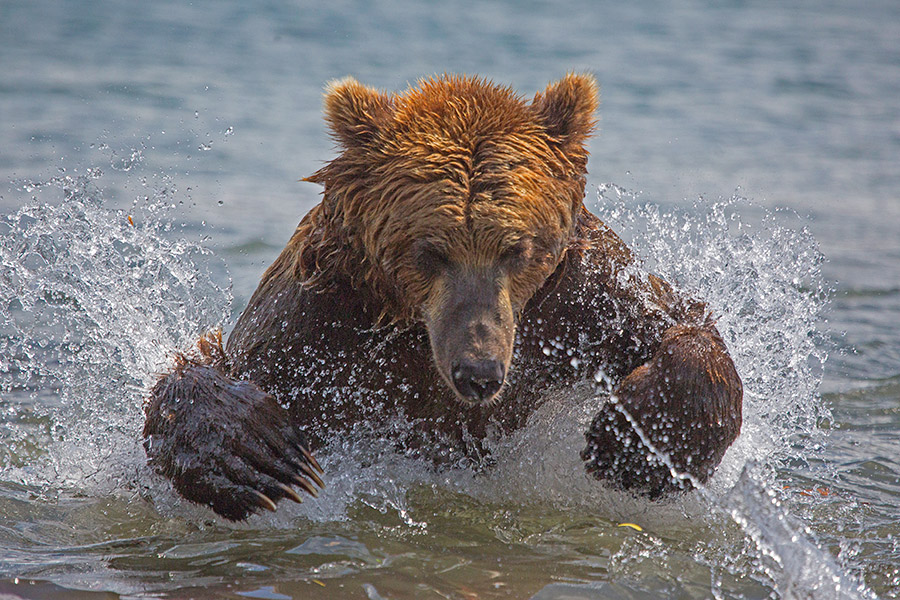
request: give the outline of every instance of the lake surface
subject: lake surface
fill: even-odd
[[[0,596],[31,598],[786,598],[900,598],[900,101],[900,4],[893,1],[701,2],[371,2],[154,2],[8,1],[0,5],[0,498]],[[597,400],[579,396],[549,403],[521,433],[493,441],[497,465],[485,473],[441,472],[392,453],[386,440],[336,440],[321,460],[329,476],[322,497],[234,525],[182,500],[146,467],[140,436],[145,391],[174,355],[212,326],[229,328],[303,214],[319,200],[319,188],[299,181],[335,154],[321,117],[321,90],[329,80],[351,74],[370,85],[395,91],[436,72],[478,73],[531,95],[570,70],[593,72],[601,84],[600,133],[592,140],[586,204],[626,238],[651,269],[710,302],[746,386],[744,430],[708,488],[657,505],[606,489],[584,475],[577,455]]]

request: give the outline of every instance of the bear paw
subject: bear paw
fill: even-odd
[[[659,348],[650,361],[636,369],[622,381],[596,416],[586,434],[587,445],[581,454],[589,473],[618,487],[656,499],[673,492],[693,488],[693,482],[704,482],[709,478],[740,431],[741,423],[742,385],[717,331],[710,327],[675,326],[666,332]]]
[[[303,435],[292,423],[288,413],[274,398],[250,382],[233,380],[222,374],[217,366],[186,360],[172,372],[162,377],[153,388],[145,412],[144,445],[150,463],[156,471],[171,480],[176,490],[188,500],[211,507],[216,513],[230,520],[241,520],[263,508],[274,511],[278,501],[284,498],[302,502],[294,486],[313,496],[317,495],[316,486],[322,487],[321,468],[310,453]]]

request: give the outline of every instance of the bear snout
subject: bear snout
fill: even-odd
[[[487,360],[462,360],[454,363],[451,368],[451,380],[457,394],[466,400],[473,402],[484,402],[490,400],[501,390],[505,377],[505,365],[499,360],[485,359]]]
[[[511,362],[515,333],[514,316],[507,291],[493,270],[458,269],[442,277],[426,313],[425,323],[431,344],[435,366],[457,399],[467,404],[488,404],[497,398],[502,389]]]

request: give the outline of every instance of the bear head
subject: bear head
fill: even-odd
[[[339,146],[339,156],[306,180],[324,184],[324,199],[301,225],[305,234],[297,255],[299,276],[313,286],[342,277],[364,296],[375,317],[373,322],[422,322],[427,330],[437,370],[459,399],[468,403],[489,403],[499,395],[512,359],[517,317],[560,263],[573,238],[584,195],[587,154],[585,143],[594,128],[598,96],[593,76],[570,74],[527,101],[510,89],[476,77],[446,76],[426,79],[402,94],[381,93],[350,78],[330,83],[325,96],[326,119]]]

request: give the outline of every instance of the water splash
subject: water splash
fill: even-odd
[[[717,325],[729,347],[744,384],[744,427],[740,438],[730,450],[709,488],[695,484],[697,496],[717,513],[728,517],[742,532],[745,551],[732,557],[730,569],[764,583],[780,597],[840,598],[872,597],[863,584],[846,574],[826,549],[819,547],[810,529],[790,514],[777,475],[779,469],[796,468],[821,452],[825,432],[821,426],[832,418],[818,395],[828,345],[820,328],[828,290],[820,271],[823,258],[813,237],[805,227],[790,227],[783,224],[797,215],[759,210],[738,196],[711,203],[699,199],[688,213],[664,213],[654,206],[630,206],[637,198],[612,185],[600,188],[601,217],[627,237],[653,270],[689,293],[706,300],[718,320]],[[736,558],[748,561],[738,568]]]
[[[177,193],[170,180],[164,178],[150,193],[136,200],[129,211],[104,209],[103,194],[96,184],[102,173],[95,168],[83,174],[63,175],[44,182],[25,182],[21,189],[34,193],[32,203],[0,221],[0,390],[8,423],[40,422],[42,433],[37,443],[25,443],[36,434],[32,427],[12,427],[9,435],[15,449],[0,464],[3,479],[39,486],[108,492],[140,485],[145,461],[139,445],[143,398],[147,387],[165,367],[175,349],[187,348],[203,330],[223,322],[230,302],[228,284],[219,283],[210,269],[209,251],[185,240],[168,241],[171,222],[165,218]]]
[[[819,270],[822,259],[809,232],[782,224],[789,215],[759,211],[739,197],[711,203],[699,200],[688,213],[665,213],[655,207],[639,205],[635,196],[613,185],[600,189],[599,215],[629,242],[649,269],[710,304],[745,385],[745,428],[709,485],[669,503],[653,504],[603,487],[585,475],[578,454],[584,444],[583,432],[598,407],[593,385],[561,392],[532,417],[526,429],[492,441],[496,467],[480,475],[464,470],[436,473],[423,463],[393,453],[390,436],[367,435],[363,444],[344,437],[321,459],[329,473],[329,484],[319,501],[281,508],[278,514],[254,517],[247,527],[292,527],[298,515],[319,522],[352,518],[353,511],[368,510],[397,517],[398,528],[426,534],[430,518],[407,493],[421,485],[493,503],[542,504],[596,514],[599,518],[634,521],[659,530],[673,530],[696,517],[697,528],[721,528],[723,520],[732,524],[692,554],[713,573],[712,592],[725,595],[722,579],[748,577],[784,597],[865,597],[866,591],[845,575],[806,527],[789,513],[776,483],[779,469],[815,456],[824,440],[819,424],[830,417],[816,393],[825,357],[819,325],[827,291]],[[225,321],[231,295],[209,270],[210,253],[195,244],[172,238],[171,221],[165,217],[176,193],[166,180],[124,212],[105,209],[96,181],[99,171],[22,184],[35,202],[0,222],[0,404],[6,418],[2,437],[13,450],[0,455],[0,478],[29,485],[99,495],[152,485],[140,443],[143,395],[158,373],[168,367],[173,350],[188,348],[202,332]],[[157,509],[195,521],[210,518],[207,510],[186,505],[165,488],[152,494]],[[627,557],[622,564],[658,559],[669,544],[661,542]],[[55,202],[38,202],[43,194],[58,196]]]
[[[812,234],[793,213],[786,211],[769,212],[738,196],[712,202],[699,198],[687,212],[667,213],[652,205],[636,205],[637,196],[609,184],[599,189],[599,215],[615,230],[627,238],[650,269],[688,293],[708,302],[744,384],[745,418],[738,454],[776,461],[801,459],[819,450],[824,433],[819,425],[832,419],[829,412],[817,396],[829,345],[820,329],[829,289],[821,274],[821,265],[824,259]],[[795,226],[785,224],[792,219]]]

